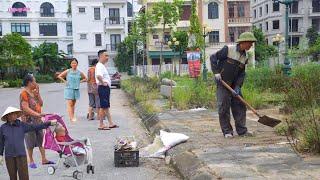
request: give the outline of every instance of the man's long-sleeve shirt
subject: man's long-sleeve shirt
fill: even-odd
[[[26,156],[24,141],[25,133],[32,131],[37,131],[39,130],[48,128],[50,126],[50,122],[46,122],[38,125],[34,125],[23,122],[19,120],[15,120],[13,123],[7,122],[0,127],[0,156],[3,156],[4,150],[5,152],[5,156],[7,157],[11,157]]]
[[[222,70],[225,62],[227,61],[229,52],[229,48],[228,46],[224,46],[221,50],[217,51],[215,54],[211,55],[210,59],[212,72],[215,74],[221,73]],[[232,85],[234,87],[238,86],[241,87],[244,81],[245,77],[245,70],[242,70],[238,76],[237,76]],[[238,44],[235,48],[237,52],[243,55],[245,55],[245,51],[241,52],[240,53],[239,46]]]

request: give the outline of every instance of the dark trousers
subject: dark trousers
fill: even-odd
[[[29,180],[28,169],[27,161],[27,157],[25,156],[21,156],[17,157],[5,157],[6,164],[7,168],[10,178],[10,180],[17,180],[17,172],[19,176],[19,180]]]
[[[246,107],[241,101],[231,95],[233,94],[227,90],[222,84],[218,84],[217,87],[217,99],[219,118],[220,125],[222,130],[223,134],[233,134],[233,129],[230,123],[230,107],[232,112],[235,123],[236,130],[238,134],[238,135],[242,135],[246,133],[247,132],[246,123]],[[242,97],[241,93],[240,94]]]

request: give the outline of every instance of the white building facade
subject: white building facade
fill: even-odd
[[[25,1],[5,0],[1,0],[0,7],[0,37],[13,32],[20,33],[32,46],[36,46],[44,42],[54,43],[58,43],[58,48],[68,54],[72,54],[72,28],[71,17],[68,13],[68,0],[57,0],[53,1],[43,0],[29,0]]]
[[[294,1],[289,10],[289,41],[288,46],[297,46],[301,41],[302,37],[305,37],[307,31],[311,26],[315,27],[317,31],[320,31],[320,0],[298,0]],[[253,24],[258,27],[260,27],[265,34],[268,40],[268,44],[272,44],[272,37],[276,36],[276,34],[280,34],[285,37],[284,31],[285,33],[285,5],[275,3],[271,0],[251,0],[251,12],[253,20]]]
[[[133,12],[131,3],[127,2],[127,0],[71,0],[73,29],[73,56],[79,60],[79,69],[86,72],[92,60],[97,59],[97,52],[102,49],[107,49],[109,56],[109,61],[108,66],[114,66],[114,61],[117,51],[117,45],[122,41],[123,41],[128,34],[132,21]]]

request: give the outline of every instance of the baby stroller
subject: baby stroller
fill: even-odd
[[[75,167],[77,169],[73,173],[73,178],[78,179],[83,179],[83,172],[78,167],[82,165],[87,165],[87,172],[89,175],[90,171],[94,174],[94,167],[92,164],[92,152],[90,140],[88,138],[77,140],[72,139],[69,135],[68,131],[64,122],[61,116],[52,114],[45,115],[45,122],[53,120],[57,120],[57,125],[46,129],[44,141],[44,148],[49,149],[55,151],[59,154],[59,158],[57,162],[54,166],[50,166],[46,169],[49,175],[53,175],[58,168],[62,160],[65,168]],[[65,129],[65,142],[58,142],[55,136],[55,130],[59,124],[61,126]]]

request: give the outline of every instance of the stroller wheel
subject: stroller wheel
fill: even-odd
[[[55,172],[55,167],[53,166],[49,166],[47,169],[47,171],[49,175],[53,175]]]
[[[91,166],[89,165],[87,165],[87,174],[89,174],[91,169]]]
[[[79,170],[77,170],[73,172],[73,178],[76,179],[81,180],[83,177],[83,173],[78,171]]]
[[[91,171],[93,175],[94,173],[94,166],[91,166]]]

